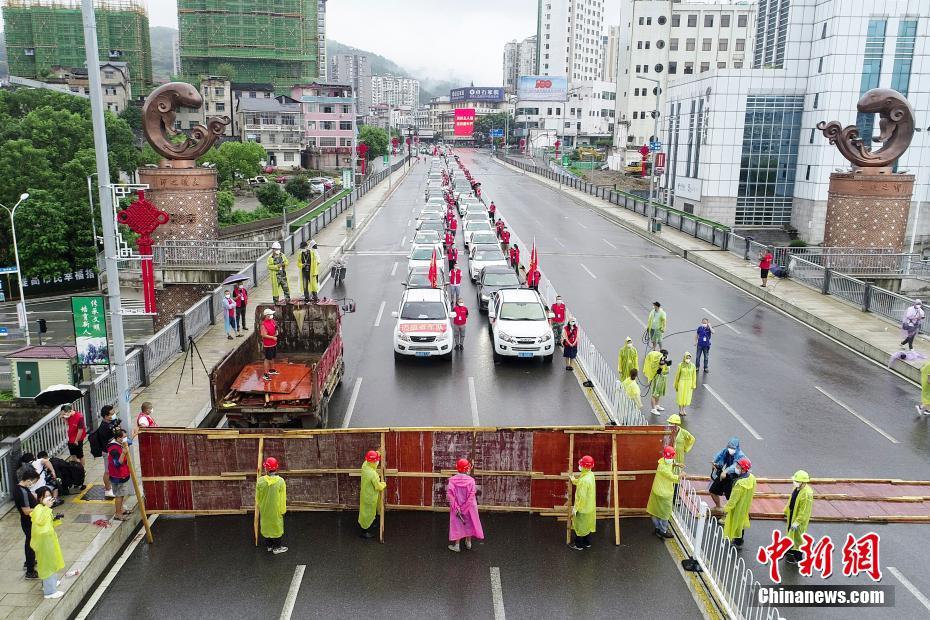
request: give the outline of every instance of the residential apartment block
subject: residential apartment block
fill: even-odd
[[[571,83],[579,81],[594,81],[600,79],[602,62],[602,34],[604,19],[604,0],[539,0],[537,27],[537,62],[539,75],[566,76]]]
[[[397,76],[389,75],[375,75],[371,77],[371,105],[386,104],[392,106],[409,106],[413,108],[419,106],[419,81],[415,79]]]
[[[296,169],[300,167],[304,138],[302,105],[290,97],[281,95],[273,98],[240,98],[236,116],[238,125],[241,129],[243,142],[255,142],[262,145],[268,154],[268,164],[280,168]]]
[[[360,115],[364,116],[368,114],[369,109],[372,105],[372,75],[368,56],[352,52],[347,52],[334,55],[330,57],[330,64],[329,81],[336,83],[342,83],[351,84],[357,96],[357,108]]]
[[[309,168],[333,170],[352,166],[352,147],[356,129],[356,114],[354,93],[350,84],[329,84],[313,83],[304,85],[297,85],[292,88],[291,97],[301,105],[303,116],[303,127],[307,151],[304,166]]]

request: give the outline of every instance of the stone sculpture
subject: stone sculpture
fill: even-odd
[[[203,99],[199,92],[192,85],[182,82],[171,82],[154,89],[147,98],[143,107],[143,129],[147,140],[156,152],[165,157],[159,166],[163,168],[193,168],[197,159],[205,154],[232,120],[227,116],[208,118],[206,126],[198,124],[190,129],[189,135],[175,128],[176,111],[179,106],[198,109],[203,105]]]

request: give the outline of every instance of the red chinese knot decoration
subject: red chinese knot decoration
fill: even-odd
[[[363,176],[366,172],[366,155],[369,149],[368,145],[364,143],[359,143],[356,147],[358,157],[361,161],[361,167],[360,172]]]
[[[144,191],[140,190],[136,199],[126,208],[117,213],[118,222],[124,224],[139,236],[136,242],[139,253],[144,257],[152,255],[153,240],[150,235],[161,225],[168,223],[170,218],[168,213],[159,209],[152,203],[145,198]],[[142,259],[142,278],[145,313],[156,313],[155,300],[154,275],[152,260]]]

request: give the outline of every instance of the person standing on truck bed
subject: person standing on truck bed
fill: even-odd
[[[317,249],[317,245],[315,241],[311,240],[308,246],[307,242],[301,242],[301,251],[298,257],[298,267],[300,271],[304,298],[304,302],[311,302],[316,303],[318,299],[319,284],[318,281],[320,257]]]
[[[280,242],[275,241],[272,245],[272,252],[268,257],[266,262],[268,270],[271,275],[272,293],[273,303],[277,304],[281,294],[283,290],[285,304],[290,301],[290,295],[287,277],[288,258],[282,253]]]
[[[272,367],[274,358],[276,358],[278,337],[277,334],[278,329],[274,317],[274,311],[267,307],[263,312],[263,318],[260,329],[260,334],[262,341],[264,356],[263,366],[264,368],[263,381],[271,381],[271,375],[276,375],[280,373]]]

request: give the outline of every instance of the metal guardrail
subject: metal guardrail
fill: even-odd
[[[220,286],[199,300],[158,332],[127,354],[126,363],[130,390],[146,384],[150,376],[173,361],[174,357],[186,346],[186,336],[200,337],[222,312],[221,298],[226,287]],[[405,163],[403,159],[372,175],[354,191],[302,226],[282,241],[283,249],[293,254],[298,250],[300,241],[308,239],[364,195]],[[38,452],[44,450],[51,454],[61,453],[67,443],[66,426],[60,419],[60,408],[56,408],[17,437],[24,451]],[[99,417],[95,414],[105,405],[117,403],[116,374],[109,370],[80,386],[85,390],[85,396],[74,403],[74,407],[85,412],[89,431],[95,430]],[[9,500],[20,451],[4,446],[0,451],[0,503]],[[250,277],[245,284],[251,288],[268,274],[266,262],[269,251],[264,251],[239,272]]]
[[[214,265],[222,265],[250,263],[270,250],[271,242],[253,241],[205,240],[188,239],[182,240],[165,241],[153,247],[153,258],[155,266],[194,266],[207,264]]]
[[[706,582],[716,600],[720,604],[726,617],[757,620],[779,620],[781,616],[777,608],[769,604],[756,604],[756,594],[761,585],[731,542],[724,537],[722,526],[715,517],[711,516],[707,504],[702,500],[689,480],[682,474],[677,488],[672,517],[686,551],[708,577]]]

